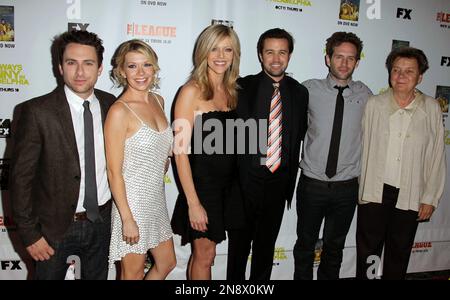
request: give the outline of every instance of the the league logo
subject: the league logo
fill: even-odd
[[[436,20],[442,23],[450,23],[450,13],[442,12],[438,12],[437,15]]]

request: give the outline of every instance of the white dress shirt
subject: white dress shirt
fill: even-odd
[[[86,100],[90,102],[90,108],[93,119],[93,123],[95,147],[96,180],[97,184],[98,200],[99,207],[111,199],[111,194],[108,183],[107,177],[105,151],[102,120],[100,104],[93,92],[87,99],[83,99],[77,95],[69,88],[65,85],[64,89],[71,113],[75,136],[79,158],[81,171],[80,190],[76,212],[85,212],[83,205],[85,194],[85,162],[84,139],[84,111],[83,102]]]
[[[389,140],[387,149],[387,153],[385,169],[385,183],[395,187],[400,188],[401,168],[403,160],[403,149],[404,141],[407,135],[407,131],[410,124],[413,113],[416,106],[414,100],[404,108],[398,108],[389,118]]]

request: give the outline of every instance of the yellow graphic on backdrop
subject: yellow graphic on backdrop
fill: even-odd
[[[306,0],[270,0],[268,1],[274,2],[288,4],[293,5],[308,6],[312,6],[310,1]]]
[[[21,64],[0,64],[0,84],[4,84],[7,85],[11,84],[20,85],[29,85],[29,83],[23,71],[23,68]]]
[[[284,247],[276,247],[274,251],[274,260],[287,260],[286,251]]]

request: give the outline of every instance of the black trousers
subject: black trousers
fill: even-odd
[[[301,175],[297,189],[297,213],[298,217],[297,226],[297,234],[298,238],[293,250],[295,265],[294,276],[294,280],[313,280],[313,267],[315,252],[315,248],[319,235],[322,222],[324,219],[323,240],[323,244],[317,276],[318,280],[334,280],[338,279],[342,260],[346,237],[352,221],[357,202],[358,194],[358,185],[357,178],[345,181],[331,182],[317,180]]]
[[[357,262],[356,279],[372,279],[375,277],[373,273],[377,269],[372,266],[372,260],[370,256],[375,255],[380,259],[384,245],[383,275],[382,279],[404,279],[406,274],[410,256],[418,224],[417,220],[418,212],[410,210],[401,210],[396,208],[399,189],[385,184],[383,190],[382,203],[369,203],[358,206],[357,221],[356,243],[357,249]]]
[[[245,280],[245,276],[247,261],[251,250],[251,261],[250,280],[270,280],[273,264],[273,260],[275,245],[281,224],[285,206],[284,194],[285,190],[287,174],[279,169],[273,176],[269,175],[264,177],[250,176],[249,181],[243,189],[244,202],[246,214],[246,226],[240,230],[228,230],[228,245],[227,280],[235,280],[233,281]]]

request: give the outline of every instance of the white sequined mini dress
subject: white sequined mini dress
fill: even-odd
[[[164,178],[166,162],[170,153],[173,140],[173,134],[170,126],[160,132],[153,129],[143,122],[133,110],[125,103],[121,101],[141,122],[141,128],[125,141],[124,158],[122,172],[125,183],[128,204],[139,229],[140,238],[138,244],[130,245],[122,240],[122,224],[119,212],[114,203],[112,210],[112,229],[109,260],[110,267],[128,253],[145,254],[150,249],[155,248],[159,244],[171,238],[173,234],[171,229],[165,196]]]

